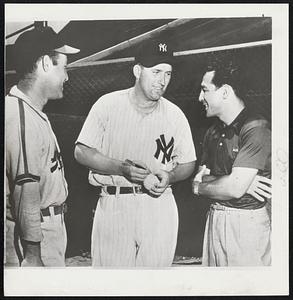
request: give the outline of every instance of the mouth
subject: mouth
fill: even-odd
[[[209,107],[207,102],[205,101],[202,102],[202,103],[206,111],[208,110],[208,106]]]
[[[163,88],[159,87],[154,87],[154,90],[157,92],[163,92]]]

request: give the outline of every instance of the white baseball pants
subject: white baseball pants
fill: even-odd
[[[94,218],[92,234],[92,262],[93,266],[129,267],[166,267],[171,266],[174,257],[177,240],[178,226],[178,212],[173,193],[165,193],[156,199],[146,194],[136,194],[102,195],[98,202]]]
[[[202,266],[269,266],[271,263],[271,247],[270,242],[271,224],[269,215],[266,206],[260,209],[252,210],[239,209],[226,207],[218,204],[212,204],[208,216],[205,229],[203,251]]]

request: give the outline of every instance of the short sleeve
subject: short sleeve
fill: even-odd
[[[239,138],[239,152],[234,162],[233,167],[242,167],[253,168],[263,170],[265,166],[267,160],[271,154],[271,131],[268,125],[268,122],[264,120],[255,120],[245,124],[242,128]]]
[[[174,153],[177,157],[177,162],[182,164],[194,161],[197,159],[191,131],[187,118],[185,116],[181,110],[178,119],[177,129],[178,129],[177,133],[178,143],[176,146]]]
[[[81,143],[89,147],[94,148],[100,151],[101,150],[104,133],[106,128],[106,124],[108,119],[107,99],[105,97],[101,97],[92,107],[84,123],[80,133],[75,143]]]
[[[27,110],[24,110],[25,114],[21,118],[20,107],[24,104],[20,101],[14,101],[10,103],[6,103],[5,130],[6,144],[6,179],[9,183],[9,193],[7,196],[11,202],[11,206],[14,210],[14,214],[17,222],[20,228],[21,237],[25,240],[37,242],[41,240],[40,200],[40,179],[42,171],[41,162],[41,138],[39,134],[39,129],[32,120]],[[19,110],[17,103],[19,103]],[[21,120],[23,117],[23,123]]]

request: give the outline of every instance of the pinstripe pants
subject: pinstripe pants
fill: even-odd
[[[92,262],[93,266],[132,267],[166,267],[171,266],[174,257],[177,240],[178,226],[178,212],[174,197],[171,191],[167,191],[158,198],[154,198],[146,194],[136,194],[104,195],[99,199],[95,213],[92,234]]]
[[[205,266],[269,266],[271,263],[271,250],[270,239],[271,227],[270,218],[266,207],[254,210],[250,210],[231,208],[216,204],[212,204],[207,219],[204,237],[202,265]]]

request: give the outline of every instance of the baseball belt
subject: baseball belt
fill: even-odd
[[[98,194],[101,194],[102,191],[110,195],[116,195],[116,193],[121,194],[142,194],[147,192],[144,187],[140,186],[125,187],[121,186],[102,186],[104,187],[99,186],[97,189]]]
[[[52,206],[51,207],[53,207],[53,214],[56,215],[64,213],[68,212],[67,211],[67,205],[65,202],[60,205],[58,206]],[[41,214],[43,217],[47,216],[51,216],[50,205],[49,207],[45,208],[46,209],[41,209]]]

